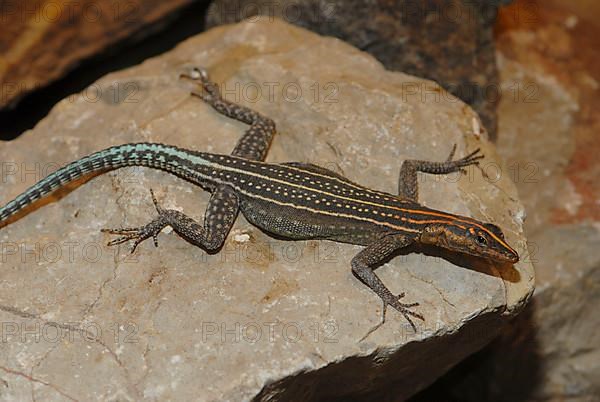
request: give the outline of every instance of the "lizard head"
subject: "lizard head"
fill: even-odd
[[[420,239],[423,244],[431,244],[454,251],[460,252],[501,262],[515,263],[519,261],[519,255],[511,246],[506,243],[502,230],[496,225],[489,223],[484,223],[469,219],[468,221],[462,219],[459,221],[450,221],[447,223],[437,223],[426,227],[422,233]]]

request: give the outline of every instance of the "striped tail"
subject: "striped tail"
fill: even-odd
[[[93,172],[105,172],[128,166],[146,166],[168,171],[177,175],[181,173],[182,165],[169,161],[173,155],[181,156],[190,152],[173,146],[153,143],[133,143],[115,146],[96,152],[71,163],[44,178],[8,203],[0,209],[0,223],[42,197],[67,184]]]

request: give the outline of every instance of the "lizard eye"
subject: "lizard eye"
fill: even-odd
[[[484,236],[479,235],[476,237],[476,241],[479,246],[487,246],[487,241]]]

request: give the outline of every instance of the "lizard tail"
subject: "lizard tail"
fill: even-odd
[[[96,172],[105,172],[128,166],[146,166],[168,171],[177,174],[179,166],[168,162],[168,158],[161,157],[160,154],[170,155],[183,151],[176,147],[153,143],[134,143],[115,146],[91,154],[69,164],[52,173],[0,208],[0,223],[34,202],[57,189],[84,176]]]

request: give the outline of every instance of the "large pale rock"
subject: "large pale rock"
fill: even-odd
[[[172,0],[168,1],[152,0],[131,0],[123,1],[101,0],[61,1],[33,0],[21,1],[7,0],[0,2],[0,17],[1,21],[0,40],[0,109],[13,106],[25,95],[62,77],[84,60],[103,51],[126,39],[139,39],[161,29],[177,11],[194,0]]]
[[[5,399],[50,399],[249,400],[307,400],[407,398],[494,337],[504,322],[522,309],[533,289],[533,268],[526,260],[512,267],[442,253],[448,260],[425,254],[412,253],[395,258],[377,271],[394,292],[408,291],[407,301],[419,301],[427,319],[414,334],[401,315],[390,310],[387,323],[364,341],[358,341],[380,318],[381,302],[350,273],[350,260],[361,247],[320,241],[292,242],[273,239],[239,218],[221,253],[209,255],[168,232],[160,235],[158,250],[148,241],[131,257],[127,248],[109,249],[100,228],[145,224],[155,214],[148,189],[153,188],[164,206],[183,210],[200,220],[209,195],[184,181],[161,172],[138,168],[108,173],[57,198],[1,230],[0,311],[4,339],[0,351],[0,394]],[[186,41],[173,51],[133,68],[107,76],[76,98],[62,101],[35,129],[0,147],[0,160],[5,161],[0,204],[8,201],[55,167],[107,146],[134,141],[153,141],[228,154],[247,126],[222,116],[196,98],[177,77],[183,66],[205,65],[228,98],[255,108],[276,120],[278,131],[267,160],[317,162],[374,188],[394,192],[401,161],[408,158],[443,160],[455,142],[461,154],[480,146],[487,157],[481,168],[471,169],[466,176],[421,180],[421,195],[424,205],[495,222],[503,228],[509,242],[523,252],[522,209],[510,179],[482,176],[497,159],[475,112],[433,83],[385,69],[371,57],[338,40],[322,37],[276,20],[243,23],[217,28]],[[113,98],[93,95],[133,87],[117,104]],[[417,86],[425,91],[410,97],[405,89]]]
[[[281,0],[276,2],[269,0],[215,0],[209,7],[206,18],[208,27],[220,24],[236,22],[259,14],[270,18],[274,16],[324,35],[337,37],[375,56],[387,69],[399,71],[433,80],[472,107],[479,115],[491,138],[495,138],[497,121],[496,110],[498,79],[494,53],[493,26],[498,6],[511,0],[453,0],[447,1],[411,0],[381,1],[345,0]]]

